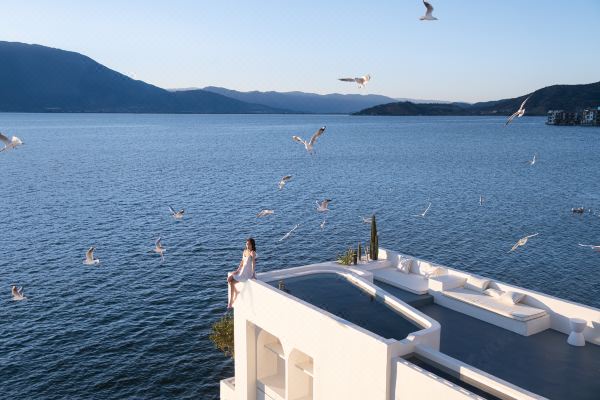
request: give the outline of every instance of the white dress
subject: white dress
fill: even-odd
[[[252,253],[248,252],[243,256],[242,261],[242,265],[238,272],[232,275],[233,279],[239,282],[243,282],[248,280],[248,279],[252,278],[253,274],[252,267],[252,257],[253,259]]]

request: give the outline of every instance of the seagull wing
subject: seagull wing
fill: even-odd
[[[293,137],[292,135],[292,139],[297,142],[303,144],[305,144],[305,141],[301,138],[298,136],[294,135]]]
[[[159,237],[156,241],[155,243],[156,247],[160,248],[161,246],[161,237]]]
[[[519,109],[520,110],[522,110],[523,109],[526,102],[528,101],[531,96],[531,95],[527,97],[522,103]]]
[[[7,137],[1,133],[0,134],[0,141],[4,143],[5,145],[9,145],[11,142],[8,137]]]
[[[93,254],[95,249],[94,247],[90,247],[86,253],[86,259],[87,261],[92,262],[93,260]]]
[[[526,238],[529,238],[534,237],[538,235],[539,235],[539,233],[535,233],[537,234],[534,234],[526,236]]]
[[[512,121],[518,114],[518,112],[516,112],[514,113],[510,116],[506,122],[505,126],[512,122]]]
[[[434,8],[429,2],[425,1],[423,1],[423,2],[425,6],[427,11],[426,12],[426,16],[430,16],[431,18]]]
[[[584,247],[586,247],[593,248],[598,246],[591,245],[579,244],[579,246]]]
[[[520,245],[521,240],[520,240],[516,242],[512,247],[510,251],[513,251],[517,249]]]
[[[172,214],[176,214],[176,211],[170,206],[168,206],[169,209]]]
[[[349,82],[355,82],[355,78],[339,78],[340,81]]]
[[[324,132],[326,128],[327,127],[323,126],[317,131],[313,134],[309,142],[310,145],[314,145],[316,141]]]
[[[17,293],[21,296],[23,296],[23,287],[19,287],[17,290]]]
[[[284,182],[286,182],[290,180],[291,178],[292,180],[292,176],[291,175],[287,175],[283,177],[282,180]]]

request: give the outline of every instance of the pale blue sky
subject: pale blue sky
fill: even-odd
[[[429,22],[418,21],[424,10],[421,0],[341,1],[286,0],[150,1],[67,1],[3,0],[0,4],[0,40],[34,43],[80,52],[118,71],[164,88],[219,86],[240,90],[310,91],[320,93],[376,93],[396,97],[474,101],[518,96],[544,86],[557,83],[588,83],[600,80],[598,41],[600,37],[600,0],[432,0],[439,21]],[[370,73],[374,78],[365,91],[337,81],[337,77]]]

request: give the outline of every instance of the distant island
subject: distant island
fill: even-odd
[[[354,115],[393,116],[474,116],[497,115],[511,115],[530,94],[526,94],[516,98],[493,101],[481,102],[472,104],[466,103],[453,103],[445,104],[433,103],[417,104],[410,102],[396,102],[379,105],[356,112]],[[600,82],[576,85],[553,85],[534,91],[526,104],[527,115],[545,115],[551,110],[563,109],[583,111],[585,109],[597,108],[600,104]]]
[[[168,90],[134,79],[104,66],[82,54],[38,45],[0,41],[0,112],[146,113],[249,114],[336,114],[405,116],[498,115],[508,115],[515,111],[527,95],[509,99],[476,103],[442,102],[421,103],[417,100],[399,101],[389,97],[372,94],[321,94],[298,92],[243,92],[212,86],[202,89]],[[544,115],[550,110],[580,110],[600,106],[600,82],[581,85],[554,85],[535,91],[527,104],[527,115]]]

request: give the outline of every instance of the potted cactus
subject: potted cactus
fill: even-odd
[[[376,223],[376,219],[375,215],[373,215],[371,221],[371,233],[369,250],[369,255],[371,260],[378,260],[378,236]]]

